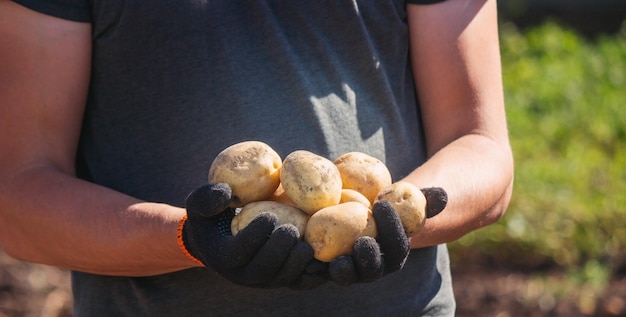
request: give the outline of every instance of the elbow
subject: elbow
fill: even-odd
[[[3,230],[5,226],[3,224],[0,229],[4,231],[0,235],[0,251],[4,253],[10,257],[16,260],[26,262],[48,264],[44,262],[40,256],[42,254],[33,249],[20,238],[15,232],[11,232],[11,230]]]
[[[494,197],[489,207],[484,211],[479,219],[478,228],[493,224],[499,221],[505,214],[511,201],[514,185],[514,161],[512,153],[509,148],[502,157],[498,178],[498,179],[495,183],[502,184],[493,188],[496,189]]]
[[[0,249],[7,255],[17,260],[22,261],[26,260],[24,256],[20,251],[22,248],[14,242],[16,239],[11,237],[6,227],[5,229],[4,223],[0,227],[0,241]]]
[[[488,212],[490,224],[496,223],[498,221],[504,216],[510,204],[513,192],[514,182],[514,159],[512,150],[509,143],[507,142],[506,150],[501,151],[504,153],[501,158],[502,162],[501,178],[503,186],[499,197],[492,206]]]
[[[5,187],[0,184],[0,251],[13,258],[20,261],[26,261],[31,262],[28,249],[23,240],[17,225],[16,224],[15,214],[10,211],[15,209],[8,203],[6,198],[9,197]]]
[[[509,206],[511,199],[513,191],[513,176],[499,198],[484,214],[484,216],[479,226],[480,227],[488,226],[497,222],[504,216]]]
[[[22,249],[17,241],[19,241],[12,233],[9,222],[6,218],[3,210],[0,207],[0,250],[9,256],[13,258],[21,261],[25,260]]]

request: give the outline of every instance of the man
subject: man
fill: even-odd
[[[19,259],[71,269],[76,316],[269,315],[399,315],[450,316],[454,310],[446,243],[495,221],[504,213],[511,195],[513,168],[503,103],[495,0],[401,1],[313,1],[309,2],[265,1],[200,1],[186,2],[72,1],[2,0],[0,4],[0,153],[0,242],[5,251]],[[423,230],[410,239],[411,253],[401,269],[372,281],[343,286],[331,281],[309,290],[241,286],[211,264],[211,250],[184,240],[182,245],[206,261],[194,262],[182,252],[175,234],[185,214],[186,195],[205,184],[209,163],[221,149],[244,140],[261,140],[271,145],[282,155],[303,148],[332,159],[348,151],[361,151],[385,161],[395,181],[406,180],[421,188],[436,186],[446,189],[450,201],[444,211],[428,220]]]

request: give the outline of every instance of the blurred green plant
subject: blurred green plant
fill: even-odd
[[[469,234],[449,246],[454,258],[460,260],[469,253],[481,253],[505,264],[533,268],[541,265],[562,268],[581,283],[604,283],[617,268],[624,268],[626,249],[626,28],[620,34],[588,40],[552,21],[522,33],[506,22],[501,25],[501,47],[503,71],[510,135],[516,163],[516,176],[513,198],[507,213],[498,223]]]

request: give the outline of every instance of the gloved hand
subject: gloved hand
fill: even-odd
[[[179,228],[179,244],[184,252],[204,265],[213,269],[227,279],[238,285],[268,288],[285,286],[297,289],[311,289],[325,282],[322,271],[326,268],[313,258],[313,250],[308,244],[298,238],[299,234],[294,225],[277,225],[278,221],[273,213],[262,213],[235,236],[231,235],[230,223],[235,214],[234,209],[228,208],[231,198],[231,188],[226,184],[207,184],[192,192],[186,199],[187,217],[182,219]]]
[[[331,279],[339,285],[349,285],[355,283],[374,281],[386,275],[399,270],[403,267],[410,250],[409,239],[406,235],[401,222],[395,210],[389,202],[384,200],[375,203],[372,207],[372,211],[378,230],[378,235],[376,239],[369,237],[359,237],[353,247],[352,255],[338,257],[329,264],[328,272]],[[447,193],[442,188],[434,187],[421,189],[427,199],[426,210],[427,218],[433,217],[441,212],[447,204]]]

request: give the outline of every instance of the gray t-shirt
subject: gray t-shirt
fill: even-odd
[[[394,180],[400,179],[425,161],[421,122],[409,61],[405,0],[367,1],[337,0],[299,1],[257,0],[188,1],[172,0],[137,1],[129,0],[16,0],[27,7],[62,18],[91,23],[93,28],[93,65],[89,96],[77,158],[81,176],[93,182],[145,200],[181,206],[187,194],[205,182],[210,162],[222,148],[244,140],[259,140],[268,143],[283,156],[297,149],[306,149],[332,159],[348,151],[361,151],[383,160],[390,169]],[[373,283],[341,287],[330,282],[311,291],[247,288],[234,285],[207,269],[193,269],[151,277],[114,277],[72,272],[76,316],[284,316],[452,316],[455,307],[451,284],[447,248],[443,246],[412,250],[404,269]]]

